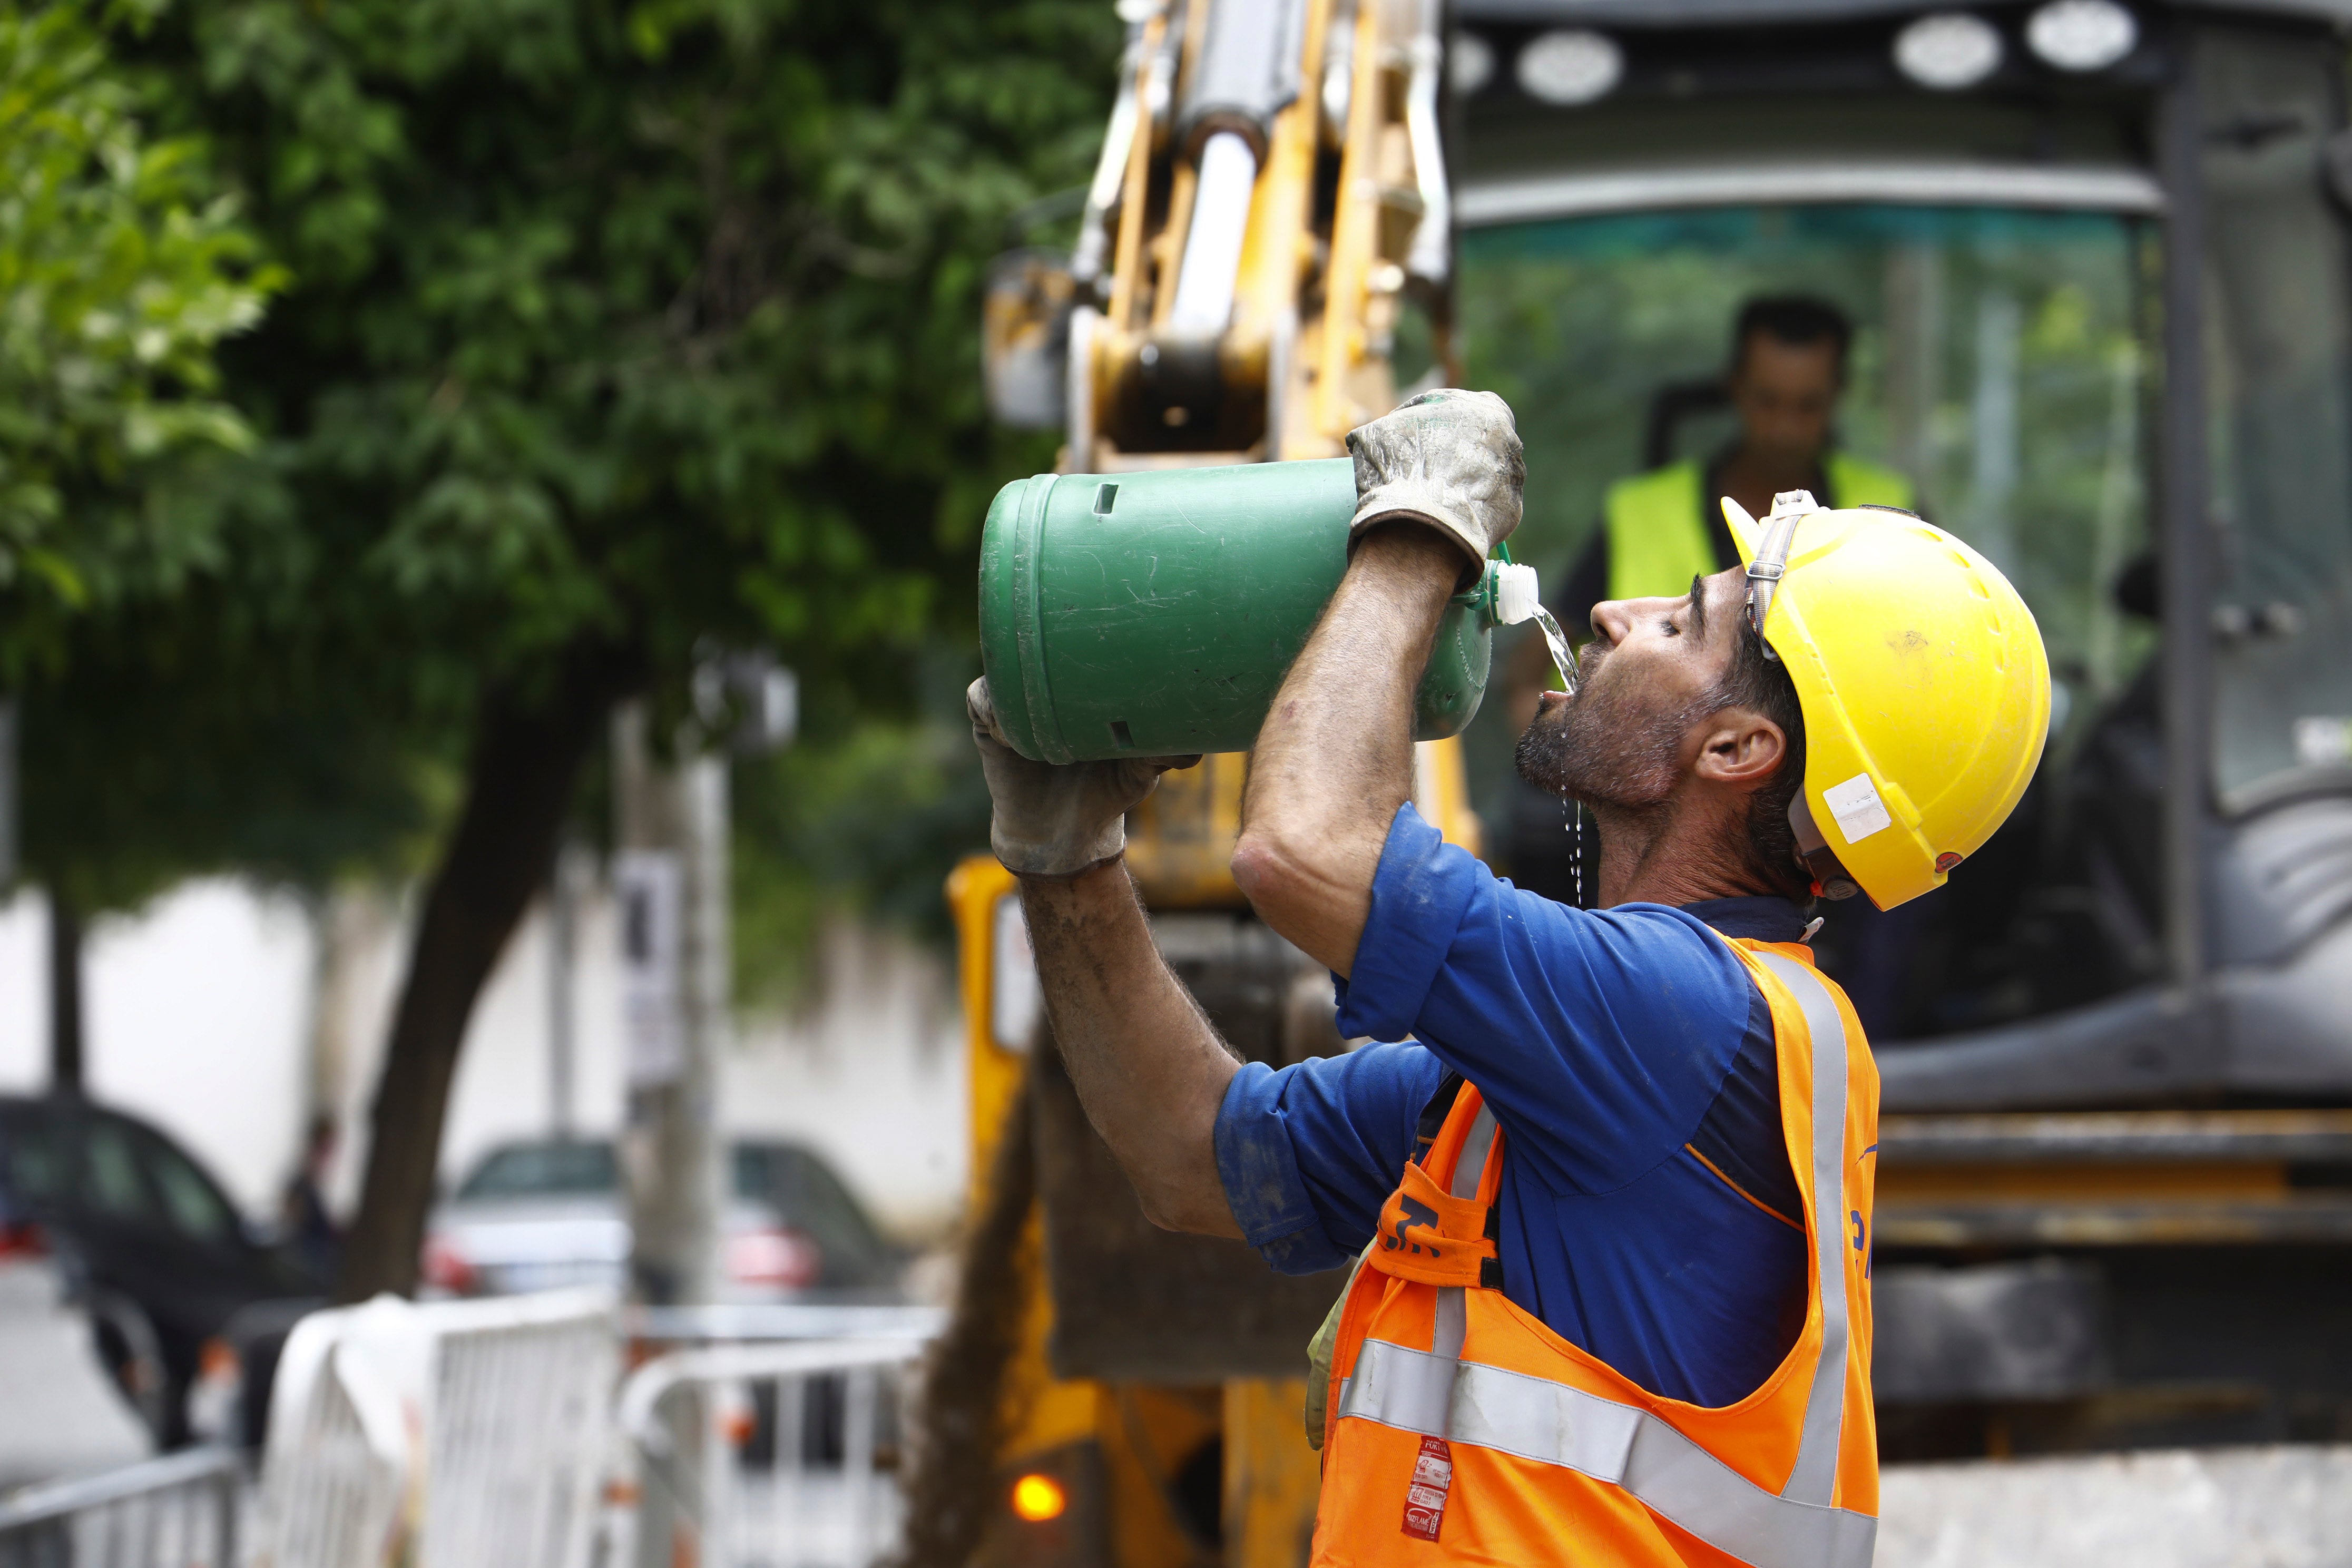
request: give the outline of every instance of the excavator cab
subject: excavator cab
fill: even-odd
[[[2053,727],[2038,777],[2009,825],[1936,894],[1889,912],[1829,902],[1816,949],[1868,1021],[1885,1088],[1874,1268],[1881,1442],[1887,1458],[2321,1435],[2352,1429],[2352,1380],[2335,1369],[2352,1213],[2352,131],[2346,128],[2347,4],[2049,0],[1956,5],[1853,0],[1461,0],[1448,55],[1455,262],[1452,352],[1468,382],[1508,397],[1528,442],[1529,514],[1515,546],[1552,584],[1597,524],[1604,486],[1638,468],[1714,453],[1732,434],[1717,376],[1740,301],[1778,291],[1825,297],[1857,325],[1837,435],[1853,455],[1906,475],[1927,516],[1983,549],[2018,584],[2042,627],[2054,675]],[[1471,731],[1472,794],[1491,820],[1507,816],[1508,737]]]
[[[1541,495],[1516,547],[1560,583],[1567,560],[1595,531],[1604,485],[1638,467],[1710,459],[1738,437],[1720,382],[1696,374],[1727,357],[1728,327],[1746,299],[1800,291],[1833,302],[1856,327],[1836,437],[1842,449],[1909,479],[1920,510],[1991,555],[2029,597],[2053,660],[2055,718],[2042,774],[2011,823],[1936,895],[1883,915],[1862,900],[1826,905],[1816,951],[1853,998],[1873,1039],[1891,1046],[2013,1023],[2112,996],[2158,976],[2162,893],[2143,873],[2161,854],[2149,801],[2128,773],[2110,772],[2117,711],[2146,689],[2158,644],[2154,623],[2119,602],[2117,588],[2149,560],[2145,406],[2158,357],[2143,336],[2154,235],[2145,212],[1900,203],[1871,202],[1603,214],[1468,229],[1463,239],[1462,346],[1473,377],[1514,390],[1530,441],[1530,488]],[[1553,301],[1564,319],[1534,324],[1528,300]],[[1685,372],[1657,387],[1661,369]]]
[[[1709,454],[1729,433],[1714,372],[1741,300],[1784,290],[1827,298],[1857,325],[1838,434],[1845,449],[1909,478],[1925,513],[2000,563],[2033,607],[2053,657],[2054,715],[2042,773],[2011,824],[1935,897],[1890,913],[1825,905],[1824,963],[1855,990],[1880,1048],[1889,1109],[1986,1109],[2352,1093],[2352,1027],[2322,997],[2352,995],[2352,256],[2347,252],[2352,132],[2345,131],[2343,5],[2131,5],[2116,0],[1946,5],[1749,0],[1464,0],[1451,52],[1457,251],[1454,347],[1469,380],[1508,397],[1529,443],[1529,518],[1515,545],[1552,581],[1595,524],[1608,480],[1647,464]],[[1482,805],[1497,792],[1502,736],[1482,736],[1472,775]]]

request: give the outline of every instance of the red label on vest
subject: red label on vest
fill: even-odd
[[[1437,1542],[1454,1471],[1448,1445],[1442,1439],[1423,1436],[1408,1490],[1402,1525],[1402,1533],[1433,1542]]]

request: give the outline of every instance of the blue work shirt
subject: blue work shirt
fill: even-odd
[[[1805,916],[1788,900],[1746,897],[1678,908],[1636,903],[1587,912],[1513,888],[1404,805],[1385,844],[1350,981],[1337,981],[1342,1034],[1393,1041],[1281,1068],[1246,1063],[1227,1089],[1214,1132],[1222,1183],[1246,1239],[1280,1272],[1303,1273],[1342,1267],[1366,1246],[1415,1145],[1417,1121],[1450,1068],[1479,1088],[1506,1135],[1499,1242],[1505,1294],[1559,1334],[1652,1392],[1708,1407],[1733,1404],[1759,1388],[1794,1342],[1804,1318],[1807,1265],[1801,1205],[1780,1122],[1776,1056],[1768,1006],[1720,935],[1797,941]]]

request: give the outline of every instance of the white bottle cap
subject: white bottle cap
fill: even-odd
[[[1534,566],[1514,563],[1497,563],[1496,568],[1495,614],[1498,625],[1515,625],[1529,620],[1539,606],[1538,575]]]

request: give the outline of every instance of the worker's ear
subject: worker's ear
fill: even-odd
[[[1699,721],[1699,742],[1693,771],[1698,778],[1736,786],[1759,786],[1774,775],[1789,749],[1785,734],[1776,722],[1751,710],[1733,706]]]

